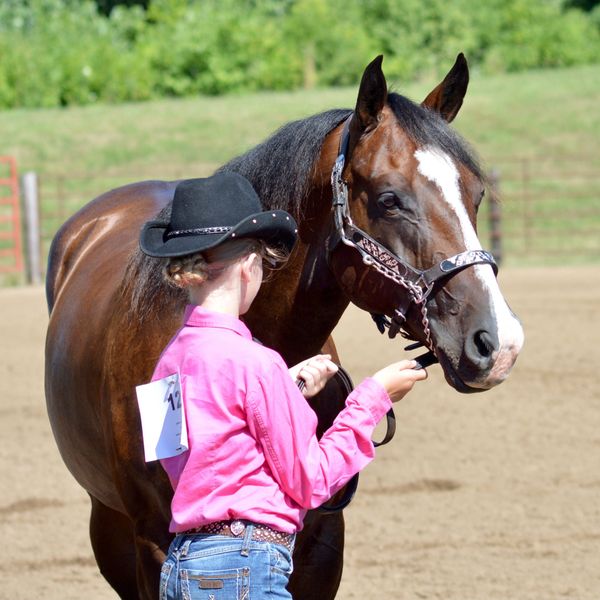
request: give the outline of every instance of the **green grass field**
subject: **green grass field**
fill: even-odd
[[[354,106],[357,88],[349,88],[208,98],[173,99],[136,104],[0,112],[0,155],[15,155],[21,171],[34,170],[40,174],[44,237],[49,239],[62,220],[94,196],[123,183],[150,178],[170,179],[205,175],[231,157],[258,143],[282,124],[329,108]],[[572,262],[600,260],[600,65],[560,70],[535,71],[492,77],[473,75],[465,102],[454,124],[481,157],[486,168],[500,171],[503,203],[506,259],[511,262]],[[419,102],[437,84],[437,80],[407,84],[390,81],[391,88]],[[486,236],[486,224],[481,223],[482,237]]]

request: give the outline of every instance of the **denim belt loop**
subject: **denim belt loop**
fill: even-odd
[[[191,539],[185,539],[183,543],[180,547],[178,551],[178,556],[183,557],[187,556],[188,551],[190,545],[192,541]]]
[[[241,556],[248,556],[249,554],[250,544],[254,530],[254,524],[250,523],[246,523],[246,525],[241,551]]]

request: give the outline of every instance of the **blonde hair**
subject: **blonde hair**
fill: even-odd
[[[288,254],[278,248],[270,247],[263,240],[249,239],[240,239],[226,242],[214,248],[205,251],[179,257],[170,258],[164,268],[164,276],[167,282],[176,287],[183,288],[199,285],[205,282],[217,279],[225,270],[239,259],[246,257],[255,252],[270,263],[269,269],[272,271],[284,265],[288,258]]]

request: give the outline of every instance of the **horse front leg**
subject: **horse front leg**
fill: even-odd
[[[341,580],[343,565],[344,530],[343,513],[321,514],[315,511],[310,511],[305,518],[304,527],[298,536],[293,556],[294,568],[288,588],[295,600],[334,600]]]

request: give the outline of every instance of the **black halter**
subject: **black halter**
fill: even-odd
[[[346,119],[340,141],[338,155],[332,170],[331,179],[333,191],[333,203],[335,227],[340,241],[358,251],[364,264],[375,269],[380,274],[406,289],[407,293],[403,301],[395,310],[391,319],[383,315],[372,315],[379,329],[383,333],[389,327],[388,335],[392,338],[403,328],[408,310],[413,303],[421,310],[425,344],[431,352],[435,353],[430,330],[426,304],[436,282],[441,279],[452,275],[468,267],[478,264],[489,264],[497,274],[497,266],[492,255],[484,250],[468,250],[447,258],[429,269],[421,270],[414,267],[375,240],[352,223],[348,203],[348,188],[343,176],[349,145],[349,131],[352,114]],[[404,332],[405,337],[411,337]]]

